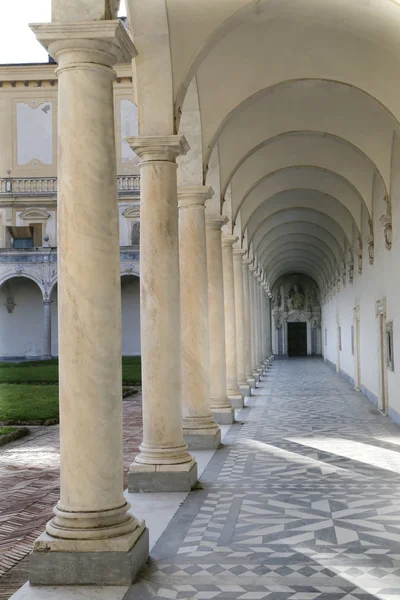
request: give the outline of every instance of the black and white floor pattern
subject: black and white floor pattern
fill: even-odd
[[[217,451],[201,478],[202,488],[190,494],[154,548],[149,565],[127,595],[126,600],[178,599],[257,600],[347,600],[400,599],[400,428],[383,416],[361,395],[318,359],[292,359],[284,361],[276,360],[228,435],[224,447]]]

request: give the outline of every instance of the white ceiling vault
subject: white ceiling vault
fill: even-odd
[[[375,234],[376,218],[391,213],[392,163],[400,135],[400,2],[393,0],[218,0],[127,0],[128,19],[138,55],[134,62],[140,135],[184,134],[192,149],[180,162],[179,181],[181,185],[212,185],[215,195],[206,210],[228,215],[227,231],[238,234],[239,242],[260,265],[270,286],[283,274],[297,271],[313,277],[324,291],[337,282],[342,268],[360,254],[368,239]]]

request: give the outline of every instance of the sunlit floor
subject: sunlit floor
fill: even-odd
[[[190,494],[153,549],[151,564],[124,598],[146,600],[154,598],[181,599],[313,600],[400,598],[400,428],[378,413],[371,404],[320,360],[294,359],[275,362],[240,417],[244,423],[234,425],[225,439],[225,447],[215,454],[202,476],[203,489]]]

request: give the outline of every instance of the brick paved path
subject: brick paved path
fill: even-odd
[[[43,531],[45,523],[52,517],[52,510],[59,497],[59,428],[57,427],[35,428],[30,436],[0,448],[0,600],[6,600],[28,577],[28,560],[23,560],[31,550],[33,541]],[[139,393],[124,402],[124,465],[125,475],[142,439],[141,393]]]

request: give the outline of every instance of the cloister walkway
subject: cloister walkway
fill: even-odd
[[[191,492],[151,552],[151,564],[143,571],[141,579],[125,596],[125,600],[176,599],[311,600],[400,598],[400,428],[378,413],[374,407],[319,359],[292,359],[275,363],[239,418],[244,422],[233,425],[225,439],[225,447],[215,453],[202,476],[202,489]]]

